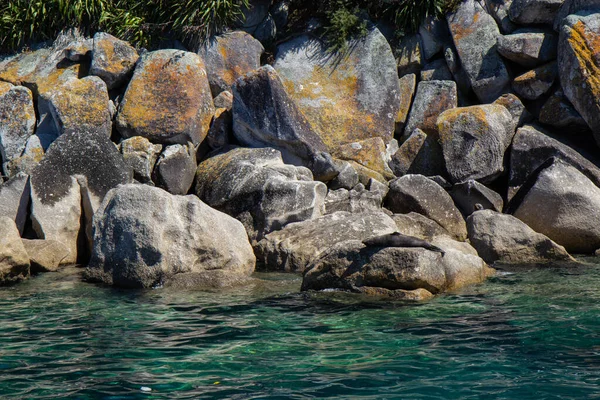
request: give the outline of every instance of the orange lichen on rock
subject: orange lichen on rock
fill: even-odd
[[[378,173],[388,179],[392,179],[394,176],[387,164],[386,159],[386,146],[382,139],[378,137],[342,145],[333,152],[333,156],[343,160],[355,161],[365,167]]]
[[[567,40],[571,47],[574,55],[578,60],[581,77],[589,87],[595,98],[597,104],[600,98],[600,35],[587,29],[585,25],[582,21],[577,21],[570,31],[570,34]],[[573,82],[574,85],[578,85],[584,82]]]

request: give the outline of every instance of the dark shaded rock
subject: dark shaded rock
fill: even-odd
[[[456,83],[452,81],[425,81],[419,83],[410,113],[408,122],[404,131],[405,138],[412,134],[415,129],[418,128],[429,134],[437,134],[437,129],[436,121],[439,115],[446,110],[457,107],[457,94]]]
[[[514,126],[519,127],[533,120],[533,116],[529,113],[519,98],[513,94],[504,94],[495,100],[493,104],[497,104],[505,107],[509,111],[513,118],[513,122]]]
[[[539,123],[563,130],[567,130],[573,132],[585,132],[589,131],[589,127],[585,121],[565,96],[562,90],[557,90],[554,94],[549,97],[542,107],[539,114]]]
[[[421,130],[417,128],[413,132],[404,142],[393,156],[389,164],[395,176],[399,177],[408,174],[419,174],[427,176],[436,175],[446,175],[445,163],[441,147],[438,142],[434,134],[428,135]]]
[[[286,26],[288,22],[290,0],[283,0],[277,2],[271,7],[270,12],[271,15],[278,31],[282,31]]]
[[[564,0],[554,21],[554,30],[559,32],[564,19],[568,16],[572,14],[576,14],[581,11],[592,10],[597,10],[600,6],[600,1],[596,0]]]
[[[343,189],[351,190],[353,188],[359,183],[359,177],[357,172],[349,162],[340,160],[335,160],[336,168],[339,173],[333,180],[329,182],[328,186],[330,190]]]
[[[60,242],[52,240],[34,240],[22,239],[23,245],[29,257],[31,266],[30,269],[32,273],[47,272],[52,272],[57,271],[62,262],[69,257],[69,250]]]
[[[416,34],[404,36],[396,46],[394,46],[393,51],[396,58],[399,77],[407,74],[418,73],[421,69],[423,65],[423,60],[420,34]]]
[[[428,61],[441,52],[448,41],[449,35],[448,27],[445,19],[439,19],[435,17],[429,16],[423,22],[420,26],[418,31],[421,39],[421,46],[423,57]]]
[[[558,73],[557,65],[554,61],[550,63],[542,66],[518,76],[513,80],[512,87],[515,92],[522,98],[530,100],[536,100],[550,90],[556,80]]]
[[[171,145],[166,147],[160,155],[156,163],[153,174],[156,185],[175,195],[184,195],[188,193],[193,184],[197,166],[196,159],[196,152],[192,142],[185,145]]]
[[[526,25],[527,24],[548,24],[552,25],[564,0],[513,0],[509,10],[509,16],[512,21],[518,24]]]
[[[399,109],[395,123],[395,134],[399,136],[403,133],[411,106],[416,87],[416,74],[407,74],[399,79]]]
[[[450,195],[456,204],[465,216],[469,216],[474,212],[478,210],[492,210],[498,212],[502,212],[504,203],[502,197],[497,193],[478,182],[473,180],[468,181],[463,183],[455,184],[449,192]]]
[[[23,234],[27,218],[30,202],[30,187],[29,176],[22,173],[19,173],[2,185],[0,185],[0,216],[9,218],[13,220],[20,234]]]
[[[421,81],[440,80],[453,80],[453,76],[448,67],[445,59],[436,59],[426,64],[421,71],[420,74]]]
[[[30,267],[29,258],[21,240],[18,230],[13,220],[7,217],[0,216],[0,248],[0,285],[5,285],[15,283],[28,278],[30,274]]]
[[[513,32],[516,28],[516,25],[510,20],[509,15],[509,10],[512,0],[485,0],[486,8],[488,12],[496,21],[501,32],[505,34]]]
[[[234,139],[233,136],[233,120],[232,113],[225,108],[217,108],[205,141],[213,149],[217,149],[232,143]]]
[[[503,57],[526,67],[533,67],[556,59],[557,55],[558,37],[555,33],[539,29],[520,29],[511,34],[498,37],[498,51]]]
[[[122,86],[126,84],[139,58],[137,51],[128,43],[118,39],[107,33],[99,32],[94,35],[93,44],[92,59],[90,69],[90,74],[100,77],[106,84],[108,91]]]
[[[149,184],[153,184],[152,179],[152,173],[158,157],[162,150],[162,146],[152,144],[148,139],[138,136],[136,136],[122,141],[118,146],[118,148],[126,164],[132,168],[134,179],[142,183]]]

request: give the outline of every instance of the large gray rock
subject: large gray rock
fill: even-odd
[[[509,16],[512,21],[518,24],[526,25],[527,24],[553,24],[556,17],[561,6],[565,0],[513,0],[509,12]]]
[[[559,31],[563,22],[564,18],[572,14],[576,14],[581,11],[588,10],[595,10],[600,8],[600,0],[564,0],[554,21],[554,30]]]
[[[22,173],[19,173],[2,185],[0,185],[0,216],[4,217],[8,217],[13,220],[20,234],[23,235],[29,209],[30,201],[30,187],[29,176]]]
[[[288,223],[297,222],[319,217],[323,214],[325,197],[328,189],[323,183],[314,181],[309,169],[284,164],[279,152],[271,148],[252,149],[236,148],[203,161],[198,167],[196,174],[196,185],[195,192],[205,203],[242,221],[252,241],[259,241],[269,232],[280,229]]]
[[[171,145],[166,147],[159,157],[153,172],[156,185],[175,195],[183,195],[187,194],[192,186],[197,167],[196,158],[196,150],[191,142],[186,145]]]
[[[278,74],[272,67],[267,65],[237,81],[234,86],[233,124],[234,134],[238,141],[250,147],[273,147],[280,151],[286,163],[305,166],[311,170],[317,179],[328,180],[335,177],[336,173],[331,156],[326,152],[327,148],[295,103],[288,95]]]
[[[174,196],[161,189],[143,185],[124,185],[110,191],[107,195],[94,219],[94,245],[90,262],[85,274],[88,279],[118,286],[148,288],[162,285],[184,287],[218,287],[246,281],[255,268],[255,257],[242,224],[233,218],[211,208],[194,196]]]
[[[185,144],[189,141],[197,145],[205,138],[215,111],[204,63],[197,54],[176,50],[159,50],[144,54],[137,65],[119,108],[116,120],[116,126],[123,137],[143,136],[154,142],[169,144]]]
[[[529,100],[536,100],[545,94],[553,86],[558,74],[558,71],[556,62],[551,62],[520,75],[513,80],[512,87],[516,94],[520,96],[521,98]]]
[[[289,224],[281,230],[269,233],[264,239],[259,242],[255,249],[258,265],[267,270],[273,270],[289,272],[303,272],[309,264],[316,260],[321,254],[335,244],[349,240],[365,240],[371,237],[392,233],[396,231],[396,226],[393,220],[383,212],[373,213],[364,213],[337,212],[312,220]]]
[[[34,131],[36,120],[33,98],[30,90],[21,86],[14,86],[7,82],[0,82],[0,157],[4,165],[21,156],[25,148],[27,141]],[[4,174],[8,174],[7,168],[3,168]]]
[[[417,127],[428,134],[437,134],[437,129],[436,122],[439,115],[446,110],[456,108],[457,104],[457,92],[456,83],[452,81],[424,81],[419,83],[409,116],[408,122],[404,131],[404,139],[412,134]]]
[[[512,0],[484,0],[487,12],[494,18],[498,25],[501,32],[505,34],[513,32],[516,28],[515,24],[510,20],[509,14],[509,10]]]
[[[390,190],[385,200],[385,204],[388,209],[395,213],[405,213],[416,212],[425,216],[433,220],[442,226],[453,236],[459,240],[464,241],[467,236],[465,222],[460,212],[456,207],[450,195],[440,186],[430,179],[420,175],[406,175],[390,182]]]
[[[132,73],[139,56],[136,50],[128,43],[118,39],[108,33],[98,32],[93,36],[93,44],[92,59],[90,69],[90,74],[100,77],[106,84],[109,91],[124,85]]]
[[[442,149],[437,140],[437,135],[433,134],[428,134],[417,128],[413,132],[403,143],[395,154],[393,155],[389,165],[395,176],[399,177],[408,174],[419,174],[427,176],[446,175],[445,163]]]
[[[162,150],[162,146],[152,144],[148,139],[138,136],[136,136],[131,138],[123,140],[118,146],[125,162],[127,164],[133,169],[134,178],[141,183],[150,184],[152,183],[152,173],[158,157]]]
[[[495,21],[476,0],[466,0],[459,5],[457,10],[449,14],[447,18],[452,37],[460,58],[461,63],[469,79],[472,88],[481,102],[488,103],[494,100],[504,92],[510,81],[508,72],[502,59],[496,50],[497,37],[501,34]]]
[[[465,182],[454,185],[453,186],[449,193],[456,204],[465,216],[469,216],[474,212],[478,210],[490,209],[498,212],[502,212],[504,203],[502,197],[497,193],[478,182],[473,180],[470,180]]]
[[[512,115],[505,107],[495,104],[473,106],[458,108],[446,111],[440,115],[437,121],[440,140],[448,173],[452,181],[457,183],[472,179],[487,182],[494,180],[504,169],[504,153],[509,146],[516,129]]]
[[[246,32],[240,31],[235,31],[213,37],[200,47],[198,53],[204,60],[208,74],[208,78],[212,93],[214,98],[223,91],[230,91],[235,81],[239,78],[259,68],[260,66],[260,59],[264,49],[261,43]]]
[[[535,171],[549,159],[555,157],[568,163],[586,175],[595,185],[600,187],[600,169],[593,163],[587,159],[572,147],[558,140],[537,126],[527,125],[518,130],[514,137],[511,149],[508,200],[512,199],[519,189]]]
[[[543,235],[536,232],[518,219],[510,215],[498,213],[491,210],[483,210],[474,212],[467,220],[467,226],[470,242],[475,248],[480,256],[488,263],[498,262],[503,263],[534,263],[558,260],[573,260],[564,248]]]
[[[350,190],[345,189],[331,190],[328,193],[325,199],[325,214],[330,214],[341,211],[355,213],[370,212],[381,211],[382,204],[385,194],[374,191],[366,190],[362,184],[359,184]]]
[[[20,281],[27,278],[30,273],[30,267],[29,258],[21,240],[18,230],[13,220],[7,217],[0,216],[0,248],[0,285],[8,284]]]
[[[57,271],[59,267],[69,255],[69,250],[60,242],[52,240],[33,240],[23,239],[23,245],[29,257],[31,265],[30,269],[32,273]]]
[[[554,32],[538,29],[520,29],[509,35],[499,36],[497,49],[502,56],[523,66],[528,67],[533,67],[550,61],[556,59],[557,55],[558,37]]]
[[[600,247],[600,189],[582,173],[575,168],[557,159],[552,165],[542,170],[523,196],[522,200],[514,212],[514,216],[518,218],[534,230],[545,235],[564,247],[571,253],[592,253]]]
[[[71,263],[76,262],[78,253],[78,238],[81,228],[82,204],[84,211],[84,228],[89,242],[91,242],[91,221],[94,213],[109,190],[118,185],[132,182],[132,171],[109,138],[104,135],[92,132],[80,131],[63,134],[52,144],[41,163],[33,170],[31,177],[32,219],[33,226],[39,238],[57,240],[69,248],[70,254],[66,262]]]
[[[592,130],[597,142],[600,143],[600,104],[596,101],[600,96],[600,82],[597,78],[600,67],[600,14],[596,12],[591,13],[583,12],[580,14],[571,15],[564,19],[560,32],[559,39],[558,62],[560,80],[564,93]]]

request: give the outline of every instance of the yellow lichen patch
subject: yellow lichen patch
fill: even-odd
[[[437,121],[439,140],[442,142],[448,142],[452,141],[452,137],[453,127],[459,126],[464,127],[468,127],[468,133],[475,136],[480,136],[484,134],[489,127],[488,118],[486,111],[483,106],[473,106],[469,107],[463,107],[447,110],[440,115]],[[501,106],[487,106],[490,107],[503,107]]]
[[[2,96],[7,93],[14,87],[11,83],[5,82],[0,82],[0,96]]]
[[[414,75],[407,75],[400,79],[400,86],[399,99],[399,110],[396,119],[396,124],[402,124],[406,123],[407,117],[411,106],[415,88],[415,84],[416,80]]]
[[[381,138],[377,137],[357,142],[342,145],[338,147],[332,155],[337,158],[344,160],[354,161],[369,169],[374,171],[384,176],[389,179],[393,177],[392,171],[389,168],[385,159],[386,148],[385,144]]]
[[[597,64],[600,57],[600,35],[594,32],[590,32],[582,21],[577,21],[570,31],[567,39],[578,62],[580,71],[584,75],[580,77],[584,80],[595,99],[600,98],[600,66]],[[571,82],[576,86],[580,86],[583,82]]]
[[[359,182],[366,186],[367,186],[371,178],[376,180],[380,182],[385,182],[388,180],[393,178],[393,176],[386,178],[381,174],[375,171],[365,167],[362,165],[354,161],[348,161],[357,173],[359,177]]]

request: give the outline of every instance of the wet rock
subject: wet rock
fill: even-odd
[[[420,74],[421,81],[440,80],[444,81],[445,80],[449,81],[453,80],[453,76],[447,66],[445,59],[438,59],[433,61],[426,64],[421,71]]]
[[[473,90],[481,102],[486,103],[492,102],[500,95],[504,93],[510,81],[508,71],[496,49],[497,38],[500,33],[495,21],[475,0],[468,0],[461,3],[455,11],[449,14],[447,18],[452,37],[458,53],[462,67],[466,73]]]
[[[526,25],[527,24],[548,24],[552,25],[564,0],[513,0],[509,10],[509,16],[512,21],[518,24]]]
[[[136,50],[128,43],[118,39],[107,33],[99,32],[94,35],[92,58],[90,69],[90,74],[100,77],[106,84],[108,91],[122,86],[126,84],[132,73],[139,56]]]
[[[118,148],[126,164],[130,166],[133,171],[133,177],[138,181],[147,184],[152,184],[152,173],[158,157],[162,150],[162,146],[152,144],[148,139],[138,136],[121,141]]]
[[[474,212],[478,210],[492,210],[498,212],[502,212],[504,203],[502,198],[499,194],[480,183],[474,180],[470,180],[465,182],[454,185],[449,192],[450,195],[456,204],[465,216],[469,216]]]
[[[14,283],[26,279],[30,273],[30,267],[29,258],[26,252],[20,237],[19,232],[13,220],[7,217],[0,216],[0,243],[3,243],[0,247],[0,285],[4,285]]]
[[[517,77],[513,80],[512,87],[515,92],[522,98],[530,100],[536,100],[550,90],[554,83],[557,77],[558,71],[556,62],[552,62],[525,73]]]
[[[242,221],[252,241],[259,241],[269,232],[280,229],[288,223],[302,221],[322,216],[327,188],[323,183],[314,181],[309,169],[284,164],[279,152],[271,148],[250,149],[244,148],[236,148],[205,160],[198,167],[196,174],[196,184],[195,193],[207,204]]]
[[[159,50],[144,54],[135,69],[133,77],[120,104],[115,124],[124,138],[139,136],[145,137],[154,142],[168,144],[185,144],[189,141],[197,145],[206,137],[214,112],[214,107],[204,64],[201,58],[193,53],[176,50]]]
[[[364,213],[336,212],[313,220],[289,224],[281,230],[270,233],[256,245],[257,263],[267,270],[291,272],[303,272],[310,263],[314,261],[324,252],[335,244],[349,240],[357,240],[361,241],[371,237],[392,233],[397,229],[393,220],[383,212],[373,213]]]
[[[331,190],[328,192],[324,202],[325,208],[325,214],[331,214],[337,212],[349,212],[353,213],[370,212],[374,212],[381,211],[382,203],[385,196],[379,192],[367,190],[362,184],[358,184],[352,190],[343,189]]]
[[[536,232],[518,219],[510,215],[503,214],[489,210],[483,210],[474,212],[467,220],[467,227],[471,244],[477,249],[478,254],[488,263],[500,262],[514,264],[544,262],[559,260],[574,260],[567,252],[564,247],[557,244],[544,235]]]
[[[60,242],[52,240],[34,240],[22,239],[23,244],[29,258],[31,266],[30,269],[32,273],[47,272],[52,272],[57,271],[62,262],[69,257],[69,250]]]
[[[554,94],[549,97],[542,107],[539,114],[539,122],[542,124],[561,129],[568,128],[569,130],[578,132],[585,131],[589,131],[588,125],[566,97],[562,90],[557,90]]]
[[[534,67],[556,59],[557,55],[558,38],[555,33],[539,29],[520,29],[511,34],[498,37],[498,51],[503,57],[526,67]]]
[[[21,236],[24,231],[30,203],[30,187],[29,176],[23,173],[19,173],[2,185],[0,185],[0,216],[9,218],[13,220]]]
[[[87,279],[123,287],[146,288],[161,286],[194,287],[222,287],[246,281],[255,268],[255,258],[243,227],[239,221],[209,207],[194,196],[174,196],[161,189],[143,185],[123,185],[109,192],[102,204],[94,221],[94,245],[89,266],[84,273]]]
[[[399,109],[395,123],[395,132],[399,137],[403,133],[411,106],[416,87],[416,74],[407,74],[399,79]]]
[[[437,134],[437,128],[436,122],[439,115],[446,110],[457,107],[457,94],[456,83],[452,81],[425,81],[418,84],[417,90],[409,116],[409,120],[404,131],[405,138],[411,135],[416,128],[423,130],[426,134]]]
[[[192,142],[185,145],[171,145],[166,147],[159,157],[154,169],[154,180],[156,185],[175,195],[184,195],[188,193],[193,183],[197,167],[196,158],[196,152]]]
[[[513,122],[513,117],[505,107],[493,104],[458,108],[446,111],[440,115],[437,121],[439,135],[447,170],[452,182],[457,183],[471,179],[489,182],[496,178],[504,169],[504,153],[510,144],[516,128]]]
[[[0,82],[0,157],[3,163],[6,164],[20,157],[25,148],[27,141],[34,131],[36,120],[32,94],[29,89],[21,86],[14,86],[7,82]],[[8,175],[8,171],[3,167],[4,174]]]
[[[205,63],[211,90],[214,97],[225,91],[231,91],[232,86],[237,79],[259,68],[260,66],[260,58],[264,50],[262,44],[248,33],[241,31],[235,31],[216,36],[205,44],[201,46],[198,53]]]
[[[389,164],[395,176],[399,177],[408,174],[419,174],[427,176],[438,175],[446,175],[445,163],[441,147],[438,142],[435,135],[428,135],[421,130],[417,128],[413,132],[404,142],[393,156]]]
[[[418,73],[423,65],[422,49],[420,35],[415,34],[413,35],[408,35],[403,37],[393,50],[396,57],[398,70],[398,74],[402,76],[407,74]]]
[[[464,241],[467,235],[466,231],[465,222],[460,212],[456,207],[450,195],[440,186],[431,180],[421,175],[406,175],[390,182],[390,190],[385,200],[385,207],[395,213],[405,213],[416,212],[425,216],[435,221],[443,227],[453,236],[459,240]]]

